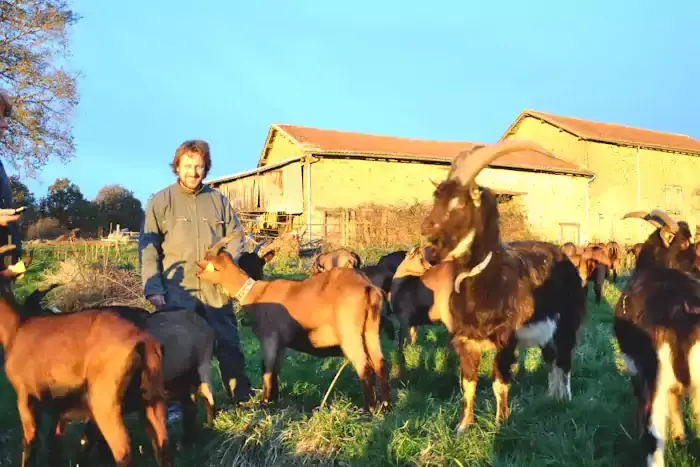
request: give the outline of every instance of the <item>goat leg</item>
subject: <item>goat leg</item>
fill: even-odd
[[[476,344],[464,338],[458,337],[454,337],[451,342],[460,360],[460,370],[461,374],[460,383],[463,399],[463,403],[460,422],[456,430],[461,433],[474,422],[474,402],[477,384],[479,365],[481,357],[481,350]]]
[[[37,454],[36,445],[37,440],[36,433],[37,429],[36,418],[36,407],[30,401],[27,393],[23,391],[18,391],[17,396],[17,401],[18,411],[22,427],[23,436],[22,455],[22,459],[21,463],[22,467],[28,467],[36,465]]]
[[[264,339],[261,343],[263,355],[262,365],[263,381],[263,402],[267,403],[279,400],[279,374],[282,358],[282,354],[279,335]]]
[[[117,396],[117,388],[107,389],[103,389],[97,384],[89,389],[89,405],[98,429],[102,434],[109,447],[117,467],[128,467],[132,465],[130,441],[122,417],[122,412],[121,401]]]
[[[67,421],[61,417],[61,413],[54,413],[52,416],[48,442],[49,446],[49,465],[53,467],[57,467],[61,465],[62,449],[62,443],[65,432]]]
[[[148,401],[143,411],[145,418],[145,430],[151,440],[154,456],[158,467],[171,467],[172,463],[165,422],[165,401],[162,399],[157,399]]]
[[[364,336],[369,362],[378,382],[380,399],[381,403],[380,410],[387,411],[391,410],[390,390],[388,382],[388,373],[385,360],[382,353],[380,338],[378,332],[372,331],[368,331]]]
[[[371,379],[371,375],[373,371],[364,348],[363,336],[359,333],[355,333],[351,330],[347,330],[347,334],[341,336],[341,348],[346,358],[350,361],[358,376],[363,387],[364,396],[365,402],[364,406],[365,410],[369,412],[373,410],[376,405],[376,401]]]
[[[80,438],[80,450],[76,464],[80,466],[86,465],[90,465],[89,460],[90,456],[97,447],[98,449],[98,456],[101,458],[107,458],[111,453],[93,419],[88,419],[84,427],[83,432]]]
[[[198,388],[198,393],[202,399],[204,404],[207,424],[210,428],[213,427],[215,404],[212,391],[211,390],[211,382],[202,382]]]
[[[508,394],[511,375],[511,368],[516,359],[515,356],[515,344],[512,342],[505,347],[497,351],[493,367],[493,380],[492,387],[496,401],[496,422],[499,423],[506,421],[508,419],[510,412],[508,405]]]
[[[195,393],[193,392],[187,396],[180,399],[183,415],[183,435],[182,440],[183,444],[191,444],[195,442],[196,434],[196,421],[197,409]]]
[[[410,328],[408,317],[402,314],[398,314],[399,324],[399,336],[397,349],[397,353],[400,375],[403,380],[406,376],[407,372],[404,351],[405,346],[408,339],[407,332]]]
[[[411,326],[409,330],[409,332],[410,340],[411,344],[415,344],[417,340],[417,327],[415,326]]]
[[[685,440],[685,432],[682,412],[681,410],[682,394],[676,387],[670,391],[668,398],[669,405],[668,407],[672,438],[676,441],[681,442]]]

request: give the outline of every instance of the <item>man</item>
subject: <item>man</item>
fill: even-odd
[[[198,280],[195,261],[203,259],[206,248],[233,231],[241,231],[242,227],[229,201],[223,194],[202,183],[211,168],[209,144],[201,140],[190,140],[183,143],[177,148],[171,167],[178,180],[152,196],[147,205],[139,242],[139,255],[145,296],[157,309],[166,306],[189,308],[199,311],[215,329],[216,341],[215,355],[219,361],[221,378],[228,395],[234,403],[246,400],[250,397],[252,388],[245,372],[245,363],[238,334],[237,321],[230,298],[214,285]],[[226,250],[236,259],[244,251],[243,238],[239,237],[228,244]],[[171,410],[170,421],[180,416],[180,410]]]
[[[11,214],[12,211],[0,212],[0,245],[5,245],[11,242],[16,247],[14,251],[3,258],[5,268],[18,262],[22,252],[21,233],[18,221],[19,214]],[[2,162],[0,162],[0,209],[8,210],[14,208],[13,198],[9,180]],[[12,104],[8,95],[5,91],[0,89],[0,140],[2,138],[9,127],[8,120],[12,113]]]

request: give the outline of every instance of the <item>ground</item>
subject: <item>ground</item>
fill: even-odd
[[[538,350],[530,350],[516,368],[510,394],[511,419],[500,428],[494,424],[495,407],[490,380],[492,353],[486,353],[482,359],[475,414],[476,423],[461,436],[455,433],[461,398],[457,378],[457,358],[447,345],[446,331],[437,325],[420,329],[417,345],[407,347],[408,380],[397,380],[395,344],[383,337],[383,348],[392,365],[392,394],[395,409],[387,415],[364,415],[360,408],[363,401],[359,381],[350,366],[346,367],[337,382],[324,409],[317,409],[342,360],[338,358],[318,359],[288,350],[282,369],[282,401],[275,407],[261,407],[257,402],[241,407],[222,406],[212,431],[204,430],[196,447],[179,450],[176,466],[397,465],[526,466],[582,466],[641,465],[634,416],[635,402],[624,374],[612,332],[612,308],[618,298],[624,276],[616,286],[606,282],[603,304],[596,306],[589,291],[588,316],[575,357],[571,382],[573,401],[556,403],[546,395],[547,373],[540,363]],[[20,439],[14,392],[0,374],[0,465],[19,465]],[[33,290],[43,269],[50,269],[66,256],[43,246],[35,249],[35,261],[29,274],[18,284],[17,295],[22,296]],[[668,444],[667,466],[690,466],[700,464],[700,442],[691,437],[687,446]],[[242,333],[249,374],[257,388],[261,385],[259,345],[248,327],[243,326]],[[136,465],[152,466],[150,451],[139,425],[131,421],[133,445],[144,444],[143,457],[136,458]],[[305,276],[297,261],[280,262],[266,272],[271,275],[299,277]],[[382,252],[370,251],[360,253],[371,264]],[[224,401],[223,390],[215,370],[217,401]],[[134,264],[135,254],[120,254],[121,261]],[[177,425],[170,431],[173,441],[180,439]],[[686,421],[692,426],[686,407]]]

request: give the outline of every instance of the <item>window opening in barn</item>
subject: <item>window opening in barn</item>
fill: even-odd
[[[691,207],[693,211],[700,211],[700,189],[695,189],[691,197]]]
[[[580,224],[576,223],[559,223],[560,230],[559,233],[559,243],[563,244],[567,242],[571,242],[577,245],[581,244],[580,243]]]
[[[666,212],[672,215],[681,215],[682,211],[683,198],[682,193],[682,187],[678,185],[664,185],[665,207]]]

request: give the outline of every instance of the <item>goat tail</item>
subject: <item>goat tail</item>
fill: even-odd
[[[158,341],[146,332],[141,332],[139,341],[136,345],[135,350],[141,359],[141,386],[142,398],[145,402],[150,403],[160,400],[165,400],[164,378],[162,366],[163,358],[163,348]]]
[[[372,361],[371,353],[367,345],[367,336],[368,326],[369,326],[378,321],[380,332],[382,328],[382,311],[384,299],[382,290],[373,285],[367,285],[365,288],[365,301],[366,305],[365,312],[365,319],[363,329],[363,345],[365,354],[371,367],[374,367],[375,362]]]
[[[385,306],[388,310],[389,314],[391,313],[391,306],[389,301],[387,297],[387,293],[383,290],[379,288],[376,288],[380,294],[380,331],[384,332],[390,340],[394,341],[396,338],[396,330],[394,325],[390,318],[384,313]]]

